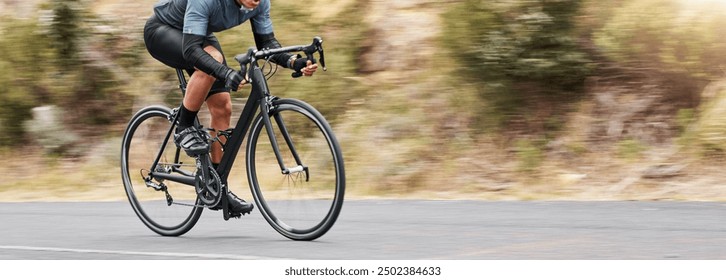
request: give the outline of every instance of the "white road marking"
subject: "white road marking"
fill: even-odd
[[[282,258],[274,258],[261,256],[245,255],[221,254],[188,253],[164,252],[150,252],[130,251],[108,250],[84,249],[69,248],[47,247],[19,246],[4,246],[0,245],[0,250],[11,250],[34,251],[59,252],[91,254],[102,254],[121,255],[154,256],[158,257],[181,258],[212,259],[252,260],[279,260]]]

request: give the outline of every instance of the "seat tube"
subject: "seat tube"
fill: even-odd
[[[171,125],[165,136],[160,148],[154,161],[151,167],[149,168],[153,178],[153,175],[156,171],[156,169],[163,154],[174,129],[174,126],[175,125]],[[175,155],[175,159],[178,163],[179,157],[179,150],[178,147]],[[172,121],[172,124],[176,122],[176,118]],[[178,115],[176,116],[178,119]]]
[[[182,95],[182,97],[186,94],[187,82],[184,74],[182,69],[176,69],[176,73],[179,81],[179,87],[181,91]]]

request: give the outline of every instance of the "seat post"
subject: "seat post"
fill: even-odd
[[[179,82],[179,86],[182,92],[182,96],[184,96],[186,92],[187,84],[187,82],[184,73],[182,69],[177,68],[176,71]]]

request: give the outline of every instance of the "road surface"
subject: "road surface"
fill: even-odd
[[[396,260],[528,260],[687,259],[726,259],[726,203],[704,202],[549,202],[518,201],[510,202],[393,200],[348,200],[337,223],[326,235],[313,242],[290,241],[275,232],[256,211],[242,219],[224,221],[219,212],[205,211],[196,227],[182,237],[161,237],[147,229],[138,219],[127,202],[0,203],[0,260],[86,260],[169,259],[174,260],[197,259]]]

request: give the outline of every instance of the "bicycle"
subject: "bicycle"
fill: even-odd
[[[140,110],[131,118],[123,136],[121,159],[122,177],[126,194],[133,209],[142,222],[151,230],[163,236],[179,236],[189,231],[197,222],[204,208],[222,210],[224,220],[234,217],[227,207],[228,179],[237,155],[247,135],[245,158],[247,178],[254,201],[263,217],[278,232],[291,240],[313,240],[323,235],[333,226],[342,208],[345,190],[345,173],[341,148],[328,122],[314,107],[300,100],[280,98],[270,94],[266,76],[258,61],[279,53],[302,52],[314,62],[314,54],[318,53],[321,66],[326,70],[321,37],[315,37],[312,44],[260,50],[249,48],[247,53],[237,55],[235,59],[251,85],[251,91],[235,127],[208,136],[208,141],[221,143],[224,153],[217,169],[212,167],[209,153],[192,159],[173,143],[173,134],[177,121],[179,107],[172,109],[165,106],[149,106]],[[182,69],[176,69],[182,96],[186,91],[186,79]],[[201,128],[198,118],[194,124]],[[299,77],[300,73],[295,72],[292,77]]]

